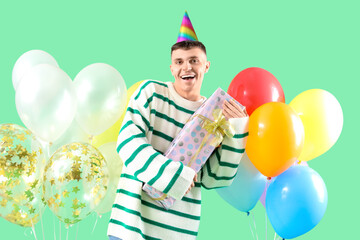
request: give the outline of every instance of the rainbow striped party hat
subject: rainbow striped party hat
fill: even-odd
[[[195,31],[192,25],[187,12],[186,10],[181,24],[180,31],[178,37],[177,42],[186,41],[197,41],[198,39],[195,33]]]

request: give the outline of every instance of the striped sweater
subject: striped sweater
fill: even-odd
[[[221,146],[217,148],[200,171],[195,185],[188,194],[184,195],[192,182],[195,171],[179,162],[175,162],[163,155],[178,132],[182,129],[186,122],[199,107],[203,103],[204,99],[195,102],[182,98],[175,90],[172,82],[163,83],[158,81],[149,80],[143,82],[132,96],[118,137],[117,150],[124,163],[123,172],[119,181],[116,198],[113,206],[107,234],[126,240],[149,239],[196,239],[200,222],[201,202],[201,187],[211,189],[230,185],[235,175],[245,147],[247,133],[248,117],[229,119],[230,123],[234,126],[236,134],[233,138],[225,137]],[[143,183],[147,183],[157,189],[177,199],[171,210],[166,210],[156,204],[142,189]]]

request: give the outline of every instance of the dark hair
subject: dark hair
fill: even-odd
[[[175,43],[171,48],[171,55],[173,51],[179,49],[189,50],[189,49],[197,47],[198,48],[200,48],[206,55],[206,49],[204,45],[199,41],[180,41],[182,42]]]

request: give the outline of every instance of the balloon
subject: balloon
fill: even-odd
[[[324,90],[318,89],[311,89],[300,94],[293,99],[289,105],[297,112],[301,119],[304,126],[305,136],[304,146],[298,160],[307,161],[319,156],[329,150],[335,143],[339,137],[343,126],[343,114],[340,103],[337,100],[332,94]]]
[[[318,173],[309,167],[308,166],[297,166],[293,166],[288,170],[276,178],[270,185],[267,192],[266,205],[266,211],[270,221],[276,233],[283,238],[288,239],[297,237],[309,231],[319,223],[323,216],[326,210],[328,199],[327,190],[324,181]]]
[[[249,158],[257,169],[264,175],[268,177],[273,177],[278,175],[287,169],[296,161],[302,150],[304,138],[304,131],[302,123],[299,117],[293,109],[284,103],[272,102],[263,105],[254,111],[249,120],[249,135],[247,140],[246,149]]]
[[[264,190],[260,198],[260,201],[265,208],[265,202],[267,191],[268,188],[270,183],[272,182],[277,178],[275,177],[273,178],[271,178],[266,185]],[[296,162],[292,165],[295,166],[299,165],[304,166],[308,166],[307,162]],[[286,169],[285,173],[287,171]]]
[[[66,73],[60,69],[47,64],[40,64],[30,69],[26,75],[24,76],[17,89],[16,94],[16,107],[19,115],[25,126],[31,130],[37,137],[46,142],[52,142],[61,136],[70,125],[75,115],[76,107],[76,101],[75,92],[72,81]]]
[[[44,171],[45,158],[40,144],[32,133],[28,130],[20,126],[13,124],[1,124],[0,127],[0,216],[11,222],[24,227],[29,227],[34,225],[39,221],[44,205],[41,200],[42,196],[41,187],[42,183],[41,178]]]
[[[33,227],[41,218],[43,212],[45,208],[45,204],[41,201],[42,194],[37,193],[32,195],[30,199],[16,200],[11,200],[5,197],[0,196],[0,216],[10,222],[18,225],[24,227]],[[27,192],[31,195],[31,190]],[[41,189],[41,187],[38,188]],[[37,191],[40,192],[40,190]]]
[[[102,145],[97,149],[101,152],[105,159],[108,167],[109,173],[109,183],[107,187],[107,191],[105,196],[103,200],[101,201],[99,205],[95,210],[98,214],[102,214],[110,211],[115,200],[116,195],[117,187],[120,177],[122,171],[123,163],[116,149],[116,142],[112,142]]]
[[[68,129],[62,134],[60,138],[55,141],[50,147],[50,156],[58,149],[63,146],[70,143],[76,142],[89,143],[90,139],[89,140],[89,135],[81,128],[75,119],[74,119],[72,123]]]
[[[63,222],[68,225],[73,224],[80,221],[90,214],[95,209],[105,196],[106,190],[108,183],[108,173],[104,158],[98,150],[89,144],[75,143],[71,143],[60,148],[53,154],[45,168],[45,173],[43,178],[44,184],[44,198],[51,211]]]
[[[32,50],[25,53],[19,57],[14,66],[12,73],[12,80],[14,88],[16,91],[22,77],[26,75],[31,68],[39,64],[47,64],[51,65],[55,67],[59,67],[57,62],[56,61],[51,55],[44,51],[40,50]]]
[[[83,129],[89,134],[95,136],[103,132],[115,123],[120,117],[125,108],[126,100],[126,85],[120,73],[114,68],[109,65],[102,63],[96,63],[88,66],[81,70],[74,79],[74,81],[78,103],[78,107],[76,115],[76,119]]]
[[[227,92],[234,98],[239,102],[246,107],[248,115],[251,115],[255,109],[264,104],[270,102],[285,102],[285,98],[283,90],[280,84],[276,78],[269,72],[261,68],[256,67],[252,67],[244,70],[237,74],[230,84]]]
[[[96,147],[98,147],[106,143],[112,142],[116,142],[118,137],[119,132],[124,118],[125,116],[127,106],[130,99],[133,94],[137,89],[143,81],[139,81],[130,87],[127,91],[127,99],[125,107],[123,112],[121,116],[117,122],[111,127],[104,132],[99,135],[94,137],[92,140],[91,144]]]
[[[254,166],[248,158],[246,154],[244,154],[239,165],[237,173],[234,179],[232,184],[228,187],[216,189],[217,193],[226,201],[238,210],[244,212],[248,212],[255,207],[256,204],[265,188],[266,181],[266,177],[261,174]]]

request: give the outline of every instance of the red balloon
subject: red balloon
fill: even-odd
[[[285,98],[283,90],[280,84],[273,74],[261,68],[255,67],[251,67],[239,72],[231,82],[227,91],[229,95],[230,95],[243,105],[245,106],[248,114],[251,115],[254,110],[260,106],[266,103],[271,102],[281,102],[285,103]]]

